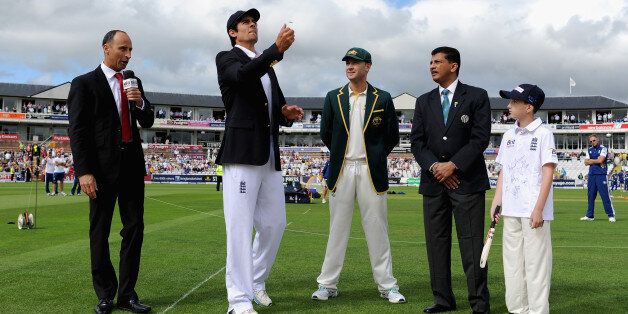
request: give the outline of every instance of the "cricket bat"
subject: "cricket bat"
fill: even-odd
[[[488,231],[484,246],[481,254],[480,263],[480,267],[485,269],[488,258],[488,257],[493,239],[494,235],[496,222],[494,219],[495,215],[499,214],[501,210],[501,206],[497,206],[494,213],[493,220]]]

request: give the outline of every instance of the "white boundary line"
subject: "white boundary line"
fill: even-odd
[[[174,308],[178,303],[186,298],[192,293],[194,292],[208,281],[220,273],[224,270],[225,270],[226,266],[223,266],[222,268],[204,280],[192,289],[186,293],[180,298],[163,311],[160,313],[165,313],[170,310]]]
[[[224,216],[210,213],[203,211],[198,210],[188,207],[171,203],[157,199],[150,197],[147,196],[146,198],[151,200],[169,205],[180,208],[195,212],[204,214],[215,217],[224,218]]]
[[[309,213],[308,212],[312,209],[308,209],[308,210],[302,213],[303,214]]]

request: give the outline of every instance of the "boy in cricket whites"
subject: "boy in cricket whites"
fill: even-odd
[[[503,260],[506,292],[505,296],[508,313],[549,313],[549,299],[552,264],[552,253],[550,223],[553,219],[553,190],[552,186],[553,174],[558,161],[552,132],[543,126],[540,118],[534,116],[544,102],[545,94],[537,85],[522,84],[509,91],[500,90],[500,97],[510,100],[508,108],[511,117],[517,120],[514,127],[507,131],[503,136],[496,162],[502,166],[498,178],[497,187],[491,208],[491,218],[498,204],[502,206],[502,212],[492,219],[503,219]]]

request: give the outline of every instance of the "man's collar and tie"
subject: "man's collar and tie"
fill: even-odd
[[[121,127],[121,134],[123,143],[128,143],[132,141],[132,140],[129,111],[129,105],[127,97],[125,92],[123,92],[123,78],[121,73],[116,73],[115,76],[119,84],[121,97],[120,115]]]
[[[444,120],[443,119],[445,126],[447,123],[447,121],[452,100],[453,100],[453,96],[457,87],[458,83],[458,79],[455,79],[449,86],[445,88],[439,85],[439,91],[441,102],[443,116]]]
[[[132,138],[131,123],[129,111],[129,104],[123,86],[123,78],[121,73],[110,68],[103,63],[101,63],[101,68],[108,82],[116,103],[117,109],[120,117],[122,141],[125,143],[131,142]]]
[[[448,95],[449,95],[449,91],[448,89],[444,89],[441,91],[442,99],[442,111],[444,119],[444,123],[446,126],[449,113],[451,103],[450,105],[450,103]]]

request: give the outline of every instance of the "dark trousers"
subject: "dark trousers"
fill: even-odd
[[[80,182],[78,176],[75,175],[72,188],[71,190],[71,194],[74,195],[75,193],[80,194],[81,194],[81,189]]]
[[[52,173],[46,173],[45,176],[45,189],[46,193],[50,193],[49,183],[54,181],[54,174]],[[56,195],[57,191],[55,188],[55,193]]]
[[[431,286],[434,295],[435,303],[451,307],[457,307],[451,284],[451,246],[452,212],[455,219],[456,228],[463,268],[467,278],[468,298],[472,310],[478,312],[490,312],[489,293],[487,286],[487,268],[480,268],[480,257],[483,247],[485,215],[485,193],[465,194],[460,194],[450,191],[446,191],[437,196],[424,196],[423,202],[424,210],[424,220],[428,259],[430,272]]]
[[[113,299],[118,291],[118,301],[125,301],[136,295],[134,288],[137,281],[139,270],[144,227],[143,219],[144,207],[144,186],[143,177],[137,175],[137,169],[131,170],[124,166],[132,164],[128,151],[123,151],[119,178],[117,184],[106,184],[96,178],[98,186],[97,198],[90,201],[90,245],[92,278],[95,291],[99,299]],[[111,261],[108,241],[115,204],[118,200],[120,215],[123,227],[120,233],[122,239],[120,251],[119,278],[119,286],[114,268]]]
[[[217,176],[217,180],[216,191],[220,191],[220,187],[222,180],[222,176]]]

